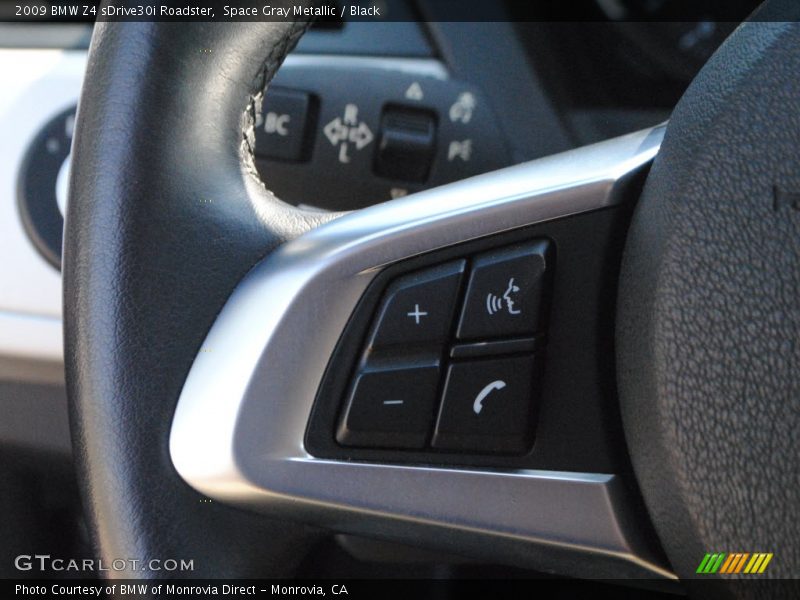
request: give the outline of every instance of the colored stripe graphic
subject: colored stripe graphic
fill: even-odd
[[[735,573],[739,573],[743,567],[745,562],[750,555],[747,553],[736,553],[732,555],[732,559],[726,562],[726,563],[720,571],[720,573],[731,574]]]
[[[696,572],[705,574],[716,573],[722,564],[724,558],[726,557],[726,553],[715,553],[713,554],[706,554]]]
[[[723,566],[720,572],[725,574],[734,572],[737,565],[741,557],[741,553],[733,553],[729,555],[731,557],[729,564]]]
[[[736,560],[739,555],[731,553],[733,554],[729,554],[727,560],[723,564],[720,570],[720,573],[726,573],[730,572],[731,566]]]
[[[767,554],[766,554],[764,559],[759,568],[758,573],[763,573],[766,568],[768,564],[771,560],[773,556],[773,553],[769,553]]]
[[[753,569],[757,569],[763,559],[763,555],[760,553],[754,553],[751,558],[749,562],[745,568],[744,573],[748,574],[752,572],[757,572]]]
[[[736,566],[735,574],[736,573],[740,573],[744,566],[747,559],[749,558],[750,554],[748,553],[744,553],[741,559]]]
[[[763,573],[766,567],[773,555],[772,553],[756,553],[744,572],[755,574]]]
[[[725,553],[720,553],[718,558],[715,563],[711,568],[710,573],[716,573],[722,564],[723,563],[723,559],[727,556],[726,555]]]
[[[712,574],[716,573],[725,574],[762,574],[773,557],[773,553],[707,553],[697,568],[696,573],[701,574]]]
[[[705,569],[710,559],[711,555],[707,553],[704,557],[697,569],[695,573],[705,573]]]

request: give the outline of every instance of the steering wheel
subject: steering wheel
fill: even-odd
[[[254,123],[264,89],[308,23],[99,23],[95,30],[76,124],[64,249],[65,354],[75,453],[91,534],[102,558],[186,558],[194,561],[193,577],[291,576],[309,546],[329,529],[409,542],[579,577],[645,577],[683,581],[691,594],[706,598],[703,584],[741,598],[754,590],[735,585],[745,574],[701,573],[697,566],[706,553],[772,553],[763,577],[795,578],[800,571],[800,451],[800,210],[800,28],[797,8],[770,3],[734,33],[694,80],[667,125],[342,215],[308,211],[285,204],[268,192],[253,166]],[[341,340],[384,270],[471,242],[482,243],[532,227],[568,227],[575,214],[589,220],[635,202],[618,283],[616,352],[617,380],[627,446],[648,515],[639,514],[620,474],[410,464],[316,456],[306,444],[309,418],[327,402],[320,388]],[[667,558],[648,543],[651,520]],[[559,254],[558,273],[569,267]]]

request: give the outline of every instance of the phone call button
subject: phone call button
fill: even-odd
[[[514,357],[458,362],[450,365],[446,378],[442,401],[432,445],[437,449],[464,451],[475,453],[524,453],[529,447],[532,440],[532,420],[534,393],[534,360],[532,355]]]

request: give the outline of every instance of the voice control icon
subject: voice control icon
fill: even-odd
[[[499,296],[491,293],[487,294],[486,301],[486,307],[488,315],[493,315],[504,310],[511,315],[521,314],[521,310],[515,308],[515,301],[513,297],[520,291],[520,287],[514,284],[514,277],[509,279],[508,285],[504,293]]]

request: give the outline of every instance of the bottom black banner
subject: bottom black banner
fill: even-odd
[[[683,596],[688,590],[690,596],[708,598],[725,597],[732,587],[744,586],[746,593],[761,598],[800,598],[800,580],[693,580],[682,584],[660,581],[586,581],[544,578],[540,579],[467,579],[397,580],[375,579],[269,580],[105,580],[92,579],[36,580],[3,580],[2,589],[4,598],[129,598],[133,600],[149,598],[221,598],[232,599],[273,598],[321,598],[355,600],[366,599],[445,600],[465,598],[542,598],[550,600],[603,597],[624,600],[674,600]]]
[[[228,599],[279,598],[320,598],[353,600],[362,599],[401,599],[405,600],[475,598],[503,598],[538,597],[553,600],[595,597],[599,593],[608,598],[647,600],[674,600],[681,590],[674,586],[671,593],[663,590],[664,582],[637,582],[637,587],[631,587],[631,582],[595,582],[544,578],[495,580],[474,579],[390,580],[382,579],[264,580],[7,580],[3,582],[3,598],[128,598],[132,600],[150,598],[224,598]]]

